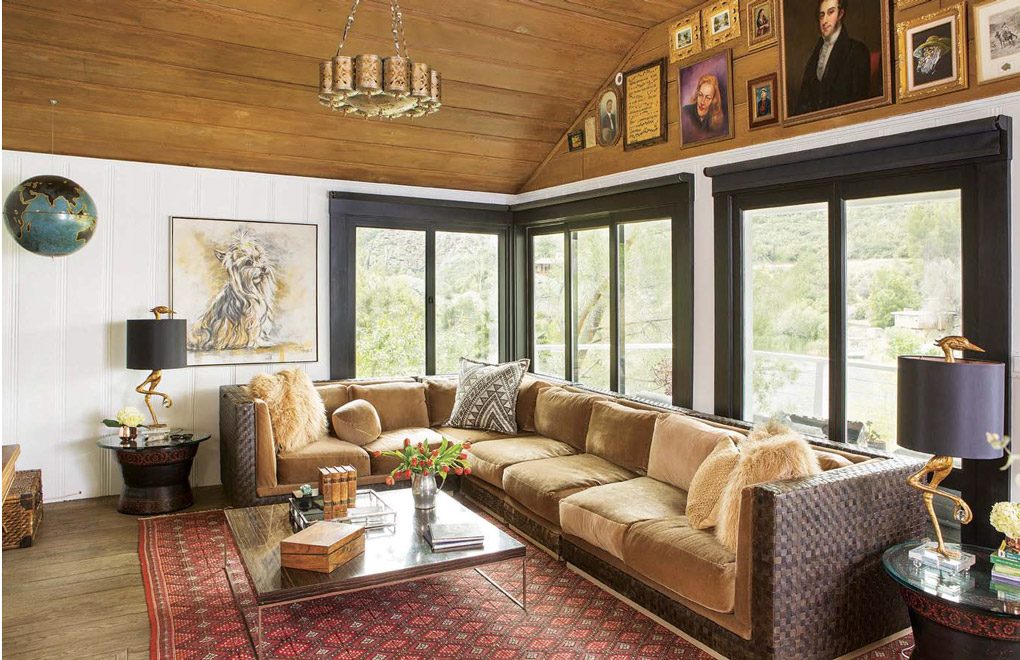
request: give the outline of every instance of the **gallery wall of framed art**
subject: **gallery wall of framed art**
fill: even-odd
[[[837,0],[707,0],[651,28],[585,108],[523,188],[527,191],[682,159],[932,109],[1020,90],[1020,0],[856,0],[841,7]],[[623,84],[624,74],[661,61],[665,62],[665,138],[647,142],[639,149],[626,146],[625,132],[627,99]],[[707,61],[720,61],[727,52],[728,74],[703,87],[701,113],[692,124],[698,104],[692,101],[688,71]],[[595,129],[594,139],[584,136],[589,148],[568,150],[567,135],[587,126]],[[606,132],[602,127],[605,99],[615,97],[616,116],[606,124],[623,128]],[[710,86],[719,88],[720,98],[706,104]]]

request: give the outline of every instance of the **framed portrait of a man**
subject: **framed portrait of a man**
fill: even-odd
[[[732,138],[734,134],[733,123],[732,51],[727,49],[680,67],[678,77],[681,147],[689,147]]]
[[[977,83],[981,84],[1020,74],[1020,0],[984,0],[973,4],[973,17],[972,22],[975,38],[975,50],[977,77]]]
[[[749,127],[751,130],[778,123],[779,113],[777,98],[778,82],[776,73],[772,73],[765,76],[748,81],[748,97]]]
[[[897,23],[898,99],[902,101],[914,100],[966,88],[967,84],[967,59],[965,11],[961,3],[945,10],[903,22]]]
[[[598,100],[596,134],[597,145],[605,147],[612,146],[618,142],[622,132],[621,128],[620,105],[618,95],[614,88],[608,88],[601,93]]]
[[[784,125],[797,124],[891,103],[892,99],[890,27],[890,3],[882,0],[779,0],[781,20],[781,85],[784,99],[782,117]]]

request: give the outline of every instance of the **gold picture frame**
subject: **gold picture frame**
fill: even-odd
[[[741,32],[738,0],[720,0],[707,6],[702,12],[702,37],[703,49],[707,50],[740,36]]]
[[[962,3],[917,18],[899,22],[896,26],[898,101],[911,101],[968,88],[967,38],[965,9]]]
[[[895,0],[895,7],[897,10],[901,10],[916,6],[928,1],[929,0]]]
[[[983,0],[972,3],[971,25],[974,35],[975,46],[974,53],[976,67],[976,81],[978,85],[1009,78],[1020,75],[1020,52],[1015,52],[1015,44],[1006,49],[994,43],[991,26],[991,18],[1012,13],[1013,18],[1012,32],[1020,32],[1020,27],[1015,24],[1015,18],[1020,12],[1020,0]]]
[[[669,43],[670,63],[675,63],[683,59],[701,52],[702,48],[701,21],[701,10],[696,10],[673,23],[668,30]]]
[[[773,45],[777,43],[777,21],[775,0],[751,0],[747,5],[746,11],[748,52],[758,50]]]

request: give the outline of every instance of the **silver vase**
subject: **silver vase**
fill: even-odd
[[[433,509],[435,506],[435,497],[438,490],[434,474],[423,475],[417,473],[412,475],[411,484],[411,489],[416,509]]]

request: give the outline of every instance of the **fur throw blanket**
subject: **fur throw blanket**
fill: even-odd
[[[736,466],[722,494],[716,534],[718,541],[735,553],[739,529],[739,521],[742,492],[745,487],[767,482],[797,478],[821,473],[817,456],[802,435],[785,427],[770,424],[763,428],[755,429],[740,446],[741,452]]]
[[[251,396],[265,401],[268,408],[277,451],[294,451],[322,437],[327,431],[323,402],[307,373],[300,369],[281,371],[273,375],[259,374],[253,377],[249,384],[249,391]]]

